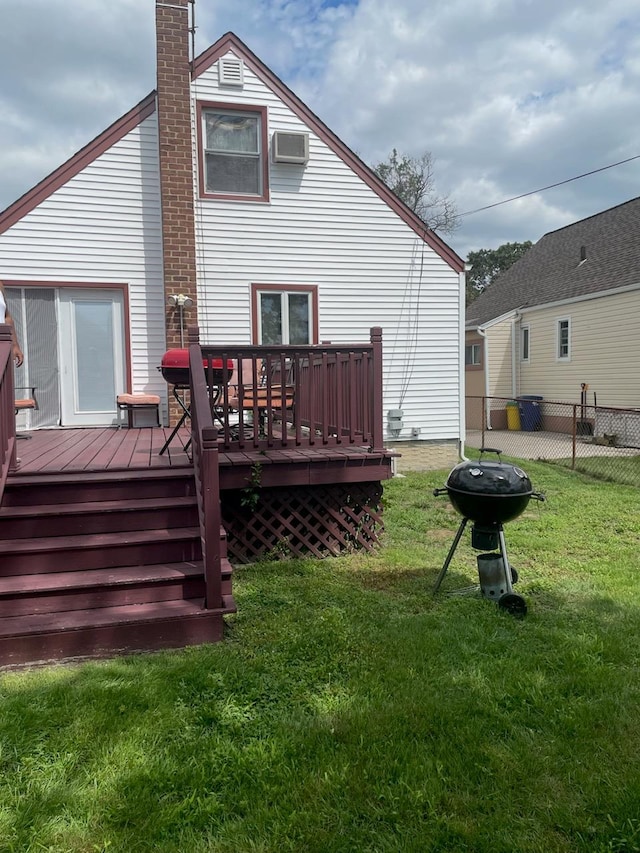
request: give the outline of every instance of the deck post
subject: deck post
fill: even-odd
[[[16,469],[16,441],[15,402],[13,366],[12,333],[11,327],[6,324],[0,324],[0,502],[4,490],[4,486],[8,473]]]
[[[208,610],[223,607],[222,592],[221,538],[221,519],[218,446],[217,439],[217,429],[211,427],[201,430],[202,443],[201,452],[201,474],[199,487],[202,497],[204,523],[201,528],[206,593],[205,606]]]
[[[220,497],[218,431],[213,424],[205,375],[201,367],[203,358],[199,340],[199,330],[196,325],[188,329],[189,345],[190,385],[193,461],[198,504],[205,584],[205,609],[215,609],[223,607],[222,590],[221,517]]]
[[[370,340],[372,347],[373,362],[372,375],[372,398],[373,418],[372,441],[371,452],[379,452],[383,450],[383,379],[382,348],[382,327],[372,327],[370,331]]]

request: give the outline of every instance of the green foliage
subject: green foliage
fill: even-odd
[[[251,468],[251,473],[247,486],[241,490],[240,506],[247,507],[254,512],[257,507],[260,499],[260,495],[262,475],[262,465],[259,463],[254,463]]]
[[[454,231],[458,223],[457,215],[454,203],[447,196],[437,195],[433,171],[433,158],[429,151],[418,158],[399,155],[395,147],[387,160],[373,166],[373,170],[401,200],[419,216],[430,229],[447,233]]]
[[[530,611],[524,620],[513,619],[473,590],[458,594],[477,582],[476,557],[465,534],[438,595],[431,592],[460,520],[445,497],[433,498],[432,489],[443,484],[447,472],[410,473],[385,485],[386,540],[380,552],[334,559],[273,561],[234,568],[234,592],[239,606],[222,643],[179,651],[0,675],[0,851],[14,852],[205,853],[399,853],[626,853],[640,848],[640,626],[638,554],[639,489],[595,481],[550,465],[527,461],[524,468],[547,498],[507,525],[506,542]]]
[[[467,262],[471,265],[471,269],[467,276],[466,299],[467,305],[489,286],[499,274],[505,271],[514,263],[533,245],[531,241],[527,241],[520,243],[516,242],[504,244],[494,250],[482,249],[468,254]]]

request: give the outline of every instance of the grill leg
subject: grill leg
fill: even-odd
[[[463,518],[460,524],[457,532],[444,564],[437,578],[433,591],[433,595],[436,594],[443,580],[456,549],[464,531],[469,520],[468,518]]]
[[[506,594],[511,594],[513,592],[511,567],[509,563],[507,554],[503,528],[501,524],[498,532],[500,547],[504,570]]]

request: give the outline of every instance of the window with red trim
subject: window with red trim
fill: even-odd
[[[201,103],[199,107],[199,136],[201,156],[200,190],[202,195],[219,197],[258,200],[268,200],[267,131],[267,120],[266,109],[261,107],[244,107],[239,109],[223,104]]]
[[[317,290],[316,286],[292,285],[256,285],[253,288],[254,330],[256,343],[266,345],[309,345],[317,342],[318,331],[317,302]]]

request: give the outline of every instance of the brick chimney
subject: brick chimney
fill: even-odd
[[[186,327],[196,323],[196,264],[194,206],[194,188],[190,93],[191,71],[189,46],[190,26],[189,19],[192,0],[156,0],[157,84],[159,149],[166,329],[167,348],[188,346]],[[193,307],[181,311],[176,307],[169,305],[168,297],[181,295],[193,299]],[[171,406],[170,421],[174,423],[177,412]],[[181,315],[184,325],[181,330]]]
[[[190,97],[191,69],[189,51],[189,8],[192,0],[156,0],[158,123],[161,193],[164,279],[165,296],[183,294],[193,300],[194,307],[184,312],[191,325],[195,322],[196,286],[196,265],[194,213],[192,127]],[[167,348],[181,346],[179,312],[169,306],[165,298],[167,309]]]

